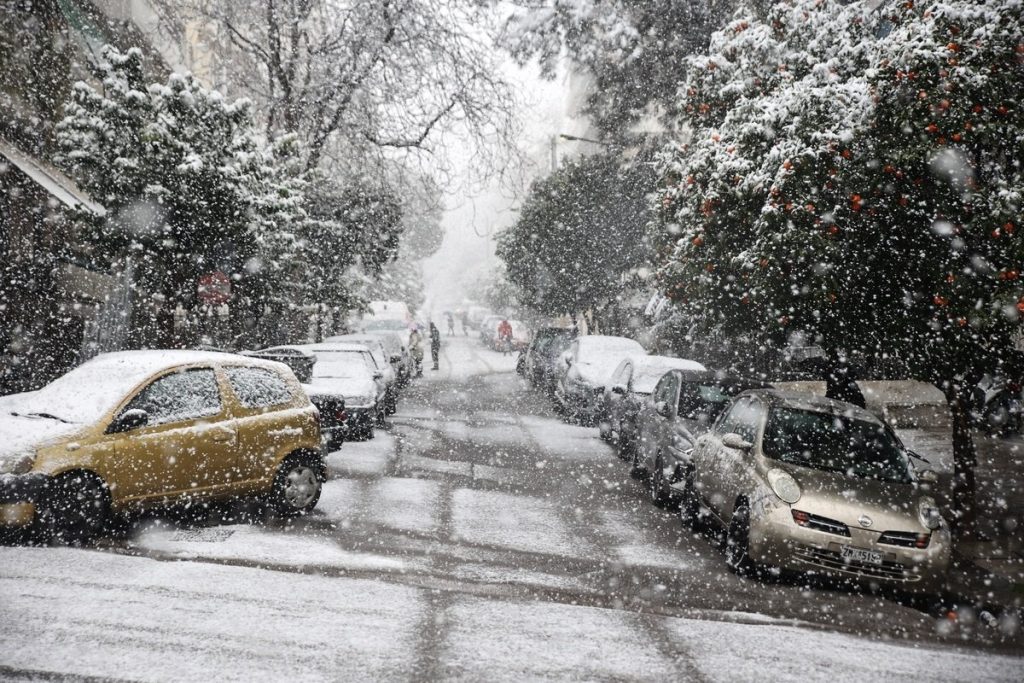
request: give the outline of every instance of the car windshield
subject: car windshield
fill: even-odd
[[[893,482],[910,482],[909,466],[906,454],[900,443],[884,425],[828,413],[775,406],[770,412],[763,441],[763,452],[766,457],[787,463],[819,470],[843,473],[850,476]]]
[[[387,319],[383,320],[372,320],[365,322],[363,326],[364,330],[368,332],[373,331],[403,331],[407,329],[407,324],[403,321],[395,319]]]
[[[365,360],[359,352],[335,352],[318,354],[318,359],[314,366],[312,375],[314,380],[318,379],[363,378],[367,377],[370,373]]]
[[[737,394],[745,388],[739,385],[693,382],[685,382],[681,385],[678,415],[686,419],[695,420],[708,424],[716,420],[733,396]]]

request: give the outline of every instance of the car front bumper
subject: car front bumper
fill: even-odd
[[[749,537],[749,552],[751,559],[770,566],[875,586],[885,586],[913,592],[932,593],[941,588],[950,564],[951,543],[948,531],[944,528],[932,532],[928,547],[920,549],[877,542],[883,531],[849,527],[849,537],[801,526],[793,520],[791,506],[779,501],[765,506],[759,513],[752,510]],[[847,559],[842,556],[842,546],[877,553],[881,561],[877,563]]]
[[[31,522],[35,514],[35,504],[46,491],[49,483],[49,476],[37,473],[29,473],[20,475],[6,474],[0,476],[0,527],[19,527],[27,525]]]

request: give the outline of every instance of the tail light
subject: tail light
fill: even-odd
[[[346,409],[340,409],[335,411],[335,418],[340,422],[344,422],[348,419],[348,415]]]
[[[808,513],[798,510],[792,510],[792,515],[794,522],[801,526],[808,526],[810,517]]]
[[[915,543],[915,547],[921,549],[927,548],[929,544],[930,540],[930,534],[918,534]]]

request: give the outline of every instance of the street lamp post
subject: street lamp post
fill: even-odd
[[[553,173],[558,167],[557,143],[559,138],[568,141],[584,142],[608,147],[612,146],[612,143],[594,139],[562,133],[558,133],[550,138],[550,156],[551,172]]]

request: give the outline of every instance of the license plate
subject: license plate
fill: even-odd
[[[882,554],[874,551],[845,545],[840,547],[840,552],[842,559],[847,561],[874,564],[878,565],[882,564]]]

